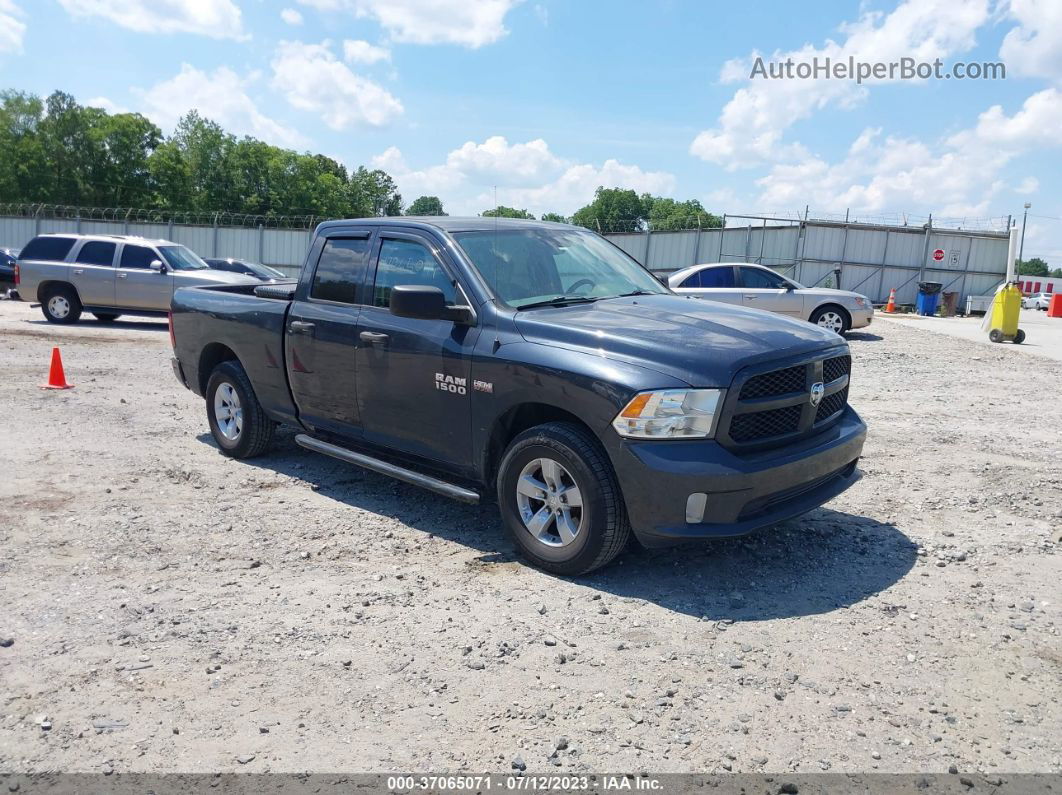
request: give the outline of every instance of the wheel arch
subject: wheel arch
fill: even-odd
[[[77,288],[73,283],[63,279],[49,279],[39,283],[37,287],[37,301],[43,303],[44,298],[48,291],[56,287],[67,288],[73,291],[80,303],[84,304]]]
[[[199,393],[205,396],[207,384],[211,374],[218,365],[226,361],[235,361],[239,363],[239,358],[233,350],[223,343],[213,342],[205,346],[200,354],[197,371],[198,382],[200,389]]]
[[[535,401],[528,401],[516,404],[508,408],[497,417],[492,425],[483,457],[483,474],[485,482],[491,483],[497,474],[497,470],[502,458],[512,439],[527,429],[549,422],[566,422],[582,427],[597,440],[597,435],[589,423],[570,411],[552,404]]]

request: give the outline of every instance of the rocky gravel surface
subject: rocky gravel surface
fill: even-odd
[[[853,403],[871,426],[860,483],[823,509],[755,536],[663,551],[631,550],[609,569],[568,581],[519,563],[491,505],[471,508],[299,449],[285,432],[270,457],[240,463],[221,456],[209,439],[202,402],[172,379],[165,323],[48,325],[27,304],[0,302],[0,467],[0,771],[511,771],[975,772],[984,775],[1062,770],[1062,644],[1060,638],[1062,495],[1062,364],[883,321],[853,337]],[[52,344],[61,344],[71,391],[40,391]]]

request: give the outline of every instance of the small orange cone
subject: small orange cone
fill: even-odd
[[[896,313],[895,298],[896,293],[896,289],[892,287],[890,293],[886,307],[884,309],[884,313]]]
[[[60,351],[58,347],[53,347],[48,382],[47,384],[42,384],[40,388],[51,389],[68,389],[74,386],[66,382]]]

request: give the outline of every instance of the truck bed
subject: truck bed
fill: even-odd
[[[284,333],[290,302],[296,282],[183,288],[175,292],[171,306],[175,352],[184,369],[184,377],[189,387],[198,394],[203,395],[206,380],[216,364],[234,354],[243,365],[256,389],[257,397],[268,414],[279,420],[295,420],[296,411],[288,386],[284,368]]]

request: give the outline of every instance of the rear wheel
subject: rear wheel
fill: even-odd
[[[77,322],[82,312],[82,305],[75,290],[71,286],[59,285],[60,286],[49,287],[41,298],[41,306],[43,314],[49,322],[61,324],[72,324]]]
[[[629,523],[611,464],[593,436],[578,425],[557,422],[537,426],[522,433],[512,441],[501,462],[497,482],[499,506],[507,529],[524,557],[540,568],[561,575],[578,575],[606,565],[626,546],[630,535]]]
[[[810,318],[810,322],[821,327],[826,328],[838,334],[845,334],[851,327],[851,319],[848,313],[841,307],[834,305],[826,305],[815,310]]]
[[[222,452],[229,457],[241,459],[257,456],[266,451],[272,442],[275,424],[265,413],[257,399],[247,375],[238,361],[221,362],[213,371],[208,381],[206,392],[207,413],[212,434]]]
[[[1023,329],[1018,329],[1014,339],[1014,344],[1022,344],[1026,338],[1026,335]]]
[[[94,317],[100,322],[104,323],[108,323],[113,322],[121,316],[118,314],[93,312]]]

